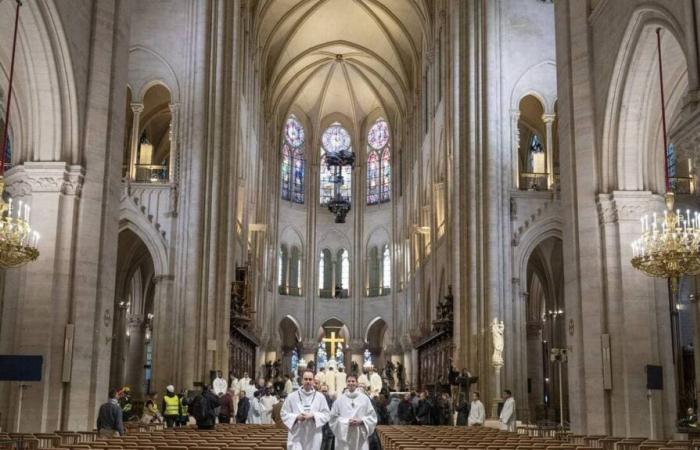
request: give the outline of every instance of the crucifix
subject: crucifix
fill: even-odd
[[[335,358],[336,352],[336,344],[339,343],[343,343],[344,339],[340,337],[336,338],[336,334],[335,330],[330,332],[331,337],[329,338],[323,338],[322,341],[326,343],[330,343],[331,345],[330,359],[331,359]]]

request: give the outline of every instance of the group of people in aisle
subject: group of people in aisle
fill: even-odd
[[[458,404],[453,409],[453,399],[448,392],[439,393],[426,390],[419,393],[413,392],[391,395],[374,370],[359,376],[338,371],[331,377],[324,371],[305,370],[302,376],[302,385],[297,388],[288,375],[282,380],[251,379],[246,372],[240,379],[231,378],[230,383],[218,373],[210,385],[202,385],[201,392],[189,397],[186,390],[177,396],[173,385],[167,386],[159,411],[155,401],[148,400],[141,421],[163,421],[168,428],[188,424],[191,416],[199,429],[212,429],[218,423],[275,424],[288,430],[288,449],[316,449],[331,450],[356,449],[371,450],[380,446],[374,432],[376,425],[438,425],[481,426],[485,424],[486,414],[478,392],[472,392],[470,402],[462,394],[455,400]],[[124,434],[122,415],[126,418],[131,409],[130,403],[123,400],[125,396],[123,390],[110,392],[110,401],[101,407],[98,419],[98,429],[102,435]],[[504,429],[515,431],[515,402],[510,392],[506,389],[499,419]]]

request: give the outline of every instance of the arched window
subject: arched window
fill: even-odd
[[[289,255],[288,250],[285,244],[281,244],[278,257],[278,285],[279,293],[285,295],[289,293],[288,285],[289,259]]]
[[[352,151],[351,146],[351,139],[349,133],[340,123],[336,122],[324,131],[322,136],[320,178],[320,201],[321,205],[326,205],[335,196],[334,169],[326,166],[326,154],[344,151]],[[352,166],[343,166],[341,173],[343,179],[343,183],[340,192],[341,196],[351,202],[352,170]]]
[[[304,147],[305,131],[300,123],[293,114],[287,121],[284,128],[284,134],[282,143],[281,184],[281,195],[282,199],[301,204],[304,204]]]
[[[302,286],[301,282],[302,278],[301,253],[300,249],[296,246],[293,246],[290,251],[289,264],[288,262],[289,280],[289,295],[300,296]]]
[[[332,298],[334,293],[334,271],[333,269],[334,265],[332,259],[332,255],[331,251],[327,249],[323,249],[320,253],[318,279],[319,296],[325,298]]]
[[[349,254],[347,250],[343,249],[341,252],[341,288],[347,296],[347,291],[349,290],[350,282],[350,271]]]
[[[381,277],[381,273],[379,255],[379,250],[375,245],[369,249],[368,256],[368,262],[367,266],[369,279],[368,282],[369,286],[368,293],[368,297],[374,297],[380,295]]]
[[[382,286],[384,293],[391,288],[391,259],[389,246],[385,244],[384,248],[382,260]]]
[[[390,201],[391,195],[391,154],[389,140],[389,128],[387,123],[384,119],[380,118],[374,124],[368,133],[367,181],[367,204],[372,205]]]

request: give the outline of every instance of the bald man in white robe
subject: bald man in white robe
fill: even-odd
[[[302,376],[303,386],[287,397],[281,409],[281,418],[288,431],[287,450],[320,450],[322,441],[322,427],[328,422],[330,413],[326,399],[323,395],[314,389],[314,374],[310,371],[305,371]]]

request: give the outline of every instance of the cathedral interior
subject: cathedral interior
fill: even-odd
[[[0,382],[0,429],[31,432],[91,429],[109,388],[126,386],[140,399],[171,385],[187,390],[211,379],[212,371],[257,377],[273,363],[284,373],[296,373],[300,360],[318,362],[319,354],[349,367],[402,367],[404,390],[438,385],[452,367],[470,371],[488,412],[495,411],[504,389],[513,391],[519,421],[565,423],[575,433],[624,436],[673,436],[687,407],[697,408],[699,326],[700,239],[672,275],[650,275],[636,266],[654,240],[670,194],[674,194],[678,232],[691,242],[700,222],[690,216],[699,207],[696,168],[700,161],[700,2],[694,0],[29,0],[0,0],[0,132],[5,131],[1,166],[6,220],[24,220],[32,231],[24,244],[39,253],[22,264],[0,264],[0,354],[42,356],[40,381],[7,381]],[[647,389],[649,367],[663,373],[663,389]],[[4,251],[8,225],[0,222],[0,253]]]

